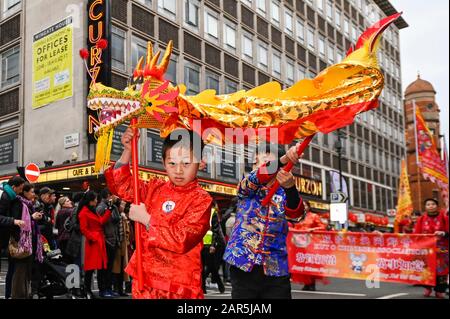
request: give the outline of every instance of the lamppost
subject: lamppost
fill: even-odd
[[[342,140],[346,138],[345,133],[339,129],[337,132],[337,140],[334,145],[336,150],[338,154],[338,159],[339,179],[339,192],[343,192],[343,185],[342,164],[342,158],[344,147],[343,141]],[[345,226],[346,231],[348,228],[348,221],[346,221]],[[341,226],[338,222],[338,226],[339,230],[341,230]]]

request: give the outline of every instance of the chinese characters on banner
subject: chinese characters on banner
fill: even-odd
[[[379,272],[379,281],[413,284],[420,284],[434,286],[436,278],[436,238],[432,235],[380,234],[366,233],[318,232],[310,233],[292,230],[288,234],[287,243],[290,272],[296,274],[366,280],[370,277],[374,278],[374,273]]]

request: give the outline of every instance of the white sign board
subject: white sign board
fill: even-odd
[[[78,146],[80,144],[79,139],[79,133],[73,133],[75,134],[65,135],[64,138],[64,145],[65,149],[66,149]]]
[[[335,222],[339,222],[340,224],[344,224],[347,222],[348,218],[348,204],[346,203],[331,203],[330,206],[330,221]]]

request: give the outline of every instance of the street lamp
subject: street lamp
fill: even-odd
[[[336,150],[338,154],[338,158],[339,178],[339,192],[343,192],[343,184],[342,163],[342,156],[344,148],[344,144],[343,141],[346,137],[344,132],[339,129],[337,132],[337,138],[338,138],[334,145]],[[348,221],[346,221],[345,224],[345,228],[347,231],[348,227]],[[338,221],[338,230],[341,230],[341,225]]]

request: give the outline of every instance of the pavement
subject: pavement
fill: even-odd
[[[316,284],[316,291],[302,291],[302,285],[292,284],[292,295],[293,299],[435,299],[435,297],[425,298],[423,295],[423,288],[418,286],[403,284],[380,282],[378,287],[372,288],[368,288],[365,281],[329,278],[329,283],[325,285],[320,283]],[[206,299],[231,299],[231,286],[228,282],[225,286],[226,290],[223,294],[219,292],[216,285],[212,284],[207,286],[207,293],[205,296]],[[1,263],[0,280],[0,299],[4,299],[5,280],[7,268],[7,261],[2,259]],[[95,278],[93,293],[99,294]],[[65,295],[54,299],[67,299]],[[447,301],[450,296],[446,295]]]

